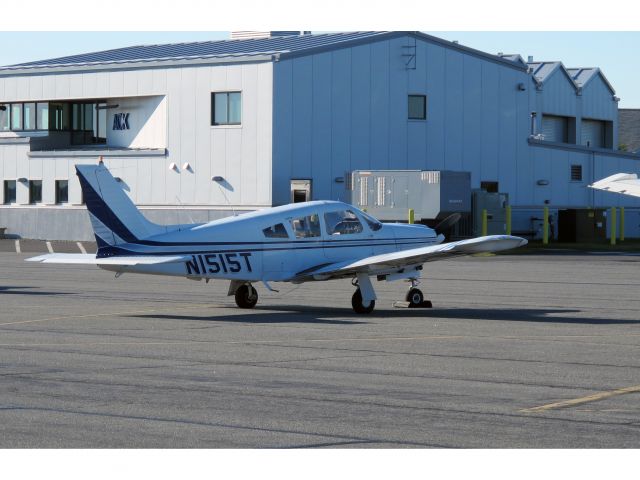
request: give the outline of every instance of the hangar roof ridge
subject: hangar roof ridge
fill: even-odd
[[[584,89],[589,82],[599,75],[613,94],[615,94],[615,90],[599,67],[570,67],[572,68],[567,68],[567,70],[577,85]]]
[[[100,51],[27,62],[0,67],[0,72],[7,74],[40,70],[95,67],[100,66],[176,61],[182,61],[216,59],[240,59],[244,57],[273,56],[294,57],[374,41],[409,35],[446,47],[474,55],[515,68],[524,69],[527,65],[514,60],[497,56],[420,32],[400,31],[358,31],[354,32],[337,32],[273,37],[256,39],[224,39],[208,41],[186,42],[129,46]]]
[[[581,87],[561,61],[555,61],[542,61],[530,62],[526,64],[532,69],[532,75],[535,81],[539,84],[543,84],[558,70],[562,71],[565,77],[572,85],[577,92]]]

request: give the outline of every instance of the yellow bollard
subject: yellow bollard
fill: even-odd
[[[624,207],[620,207],[620,228],[619,239],[622,243],[625,239],[625,211]]]
[[[611,246],[612,245],[616,245],[617,216],[616,214],[617,212],[616,207],[612,207],[610,215],[611,217],[610,241]]]
[[[408,223],[410,224],[414,224],[415,217],[414,210],[415,209],[409,209],[408,212]]]
[[[512,206],[508,205],[506,207],[506,235],[511,235],[512,229],[512,225],[511,218],[512,220],[511,213],[512,215],[511,207]]]
[[[543,215],[543,244],[546,245],[549,243],[549,208],[545,206],[544,208]]]
[[[488,219],[487,210],[483,208],[482,213],[482,236],[487,236],[488,228]]]

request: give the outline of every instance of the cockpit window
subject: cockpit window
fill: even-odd
[[[318,214],[314,214],[306,216],[295,218],[291,220],[291,225],[296,238],[303,238],[318,237],[321,235],[319,218]]]
[[[381,229],[382,227],[382,223],[378,221],[378,220],[364,212],[361,211],[360,213],[365,220],[372,231],[377,231]]]
[[[263,230],[263,234],[268,238],[288,238],[287,232],[283,224],[280,223],[264,229]]]
[[[327,232],[330,235],[340,235],[357,234],[363,232],[363,227],[357,216],[350,210],[342,210],[338,211],[328,212],[324,215]]]

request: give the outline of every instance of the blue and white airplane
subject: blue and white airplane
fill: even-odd
[[[177,276],[195,280],[230,279],[229,293],[240,308],[254,308],[259,298],[253,284],[261,281],[268,290],[273,290],[269,282],[287,282],[298,283],[351,277],[355,290],[351,300],[355,313],[370,313],[374,310],[376,297],[371,277],[381,281],[407,280],[411,286],[405,299],[409,307],[431,306],[417,287],[424,263],[456,256],[510,249],[524,245],[527,241],[518,237],[503,235],[488,236],[442,244],[444,236],[433,229],[420,225],[382,223],[351,205],[334,201],[316,201],[293,204],[256,211],[201,224],[177,225],[160,225],[150,222],[143,216],[107,169],[101,164],[76,166],[98,248],[96,254],[45,254],[27,260],[45,263],[92,264],[117,274],[136,273]]]

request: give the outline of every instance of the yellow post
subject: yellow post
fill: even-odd
[[[616,245],[617,216],[616,214],[617,212],[616,207],[612,207],[611,210],[611,219],[610,240],[610,244],[612,245]]]
[[[625,211],[624,207],[620,207],[620,230],[619,239],[622,243],[625,239]]]
[[[414,210],[415,209],[409,209],[408,212],[408,223],[410,224],[414,224],[415,217]]]
[[[506,235],[511,235],[512,229],[512,225],[511,218],[512,220],[511,213],[512,213],[510,204],[509,206],[508,204],[506,207]]]
[[[482,213],[482,236],[486,236],[488,231],[488,219],[487,210],[483,208]]]
[[[544,208],[543,215],[543,244],[546,245],[549,243],[549,208],[545,206]]]

